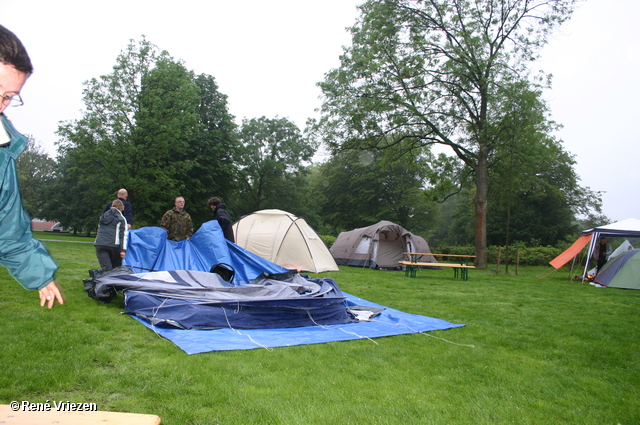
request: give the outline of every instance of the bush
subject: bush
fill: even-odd
[[[320,235],[320,237],[328,248],[332,248],[331,247],[335,242],[337,238],[336,236],[326,235]]]
[[[528,247],[520,248],[519,265],[524,266],[545,266],[558,255],[564,251],[561,248],[548,246],[541,246],[537,247]],[[470,255],[474,255],[475,251],[474,246],[441,246],[431,250],[435,252],[445,254]],[[487,262],[494,264],[497,262],[498,254],[498,246],[489,246],[487,249]],[[517,247],[509,247],[509,264],[515,264],[517,259]],[[506,264],[506,247],[500,247],[500,260],[501,264]]]

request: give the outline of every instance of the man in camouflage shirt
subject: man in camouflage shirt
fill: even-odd
[[[184,198],[180,196],[175,199],[174,203],[175,207],[164,214],[161,220],[161,227],[167,230],[168,233],[167,238],[171,240],[178,241],[184,239],[188,239],[192,236],[194,232],[192,220],[189,214],[184,210],[185,202]]]

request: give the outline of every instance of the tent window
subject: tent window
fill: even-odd
[[[357,247],[355,251],[356,254],[368,254],[369,252],[371,242],[371,238],[367,237],[363,237]]]

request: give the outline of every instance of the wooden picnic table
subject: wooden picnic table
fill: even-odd
[[[477,257],[473,255],[443,254],[431,253],[424,253],[406,252],[402,254],[410,257],[410,261],[399,261],[400,264],[405,266],[406,275],[412,277],[416,277],[418,267],[433,267],[452,268],[454,271],[454,278],[458,278],[458,273],[463,280],[468,280],[468,269],[472,269],[476,267],[467,265],[468,259]],[[463,262],[457,263],[452,263],[422,262],[418,261],[422,256],[443,257],[454,257],[463,259]]]
[[[402,254],[409,256],[411,262],[417,262],[420,258],[424,256],[443,257],[452,257],[464,259],[464,263],[460,263],[466,265],[467,265],[468,259],[475,258],[477,257],[475,255],[453,254],[448,254],[426,253],[405,252]]]
[[[0,405],[0,424],[14,425],[45,425],[50,424],[71,425],[161,425],[161,417],[154,415],[99,411],[57,411],[53,408],[49,411],[25,411],[21,409],[15,410],[8,405]]]

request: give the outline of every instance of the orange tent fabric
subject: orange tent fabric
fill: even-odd
[[[563,266],[573,258],[580,253],[581,250],[591,241],[593,234],[589,234],[587,235],[582,235],[565,251],[553,260],[549,262],[556,270]]]

